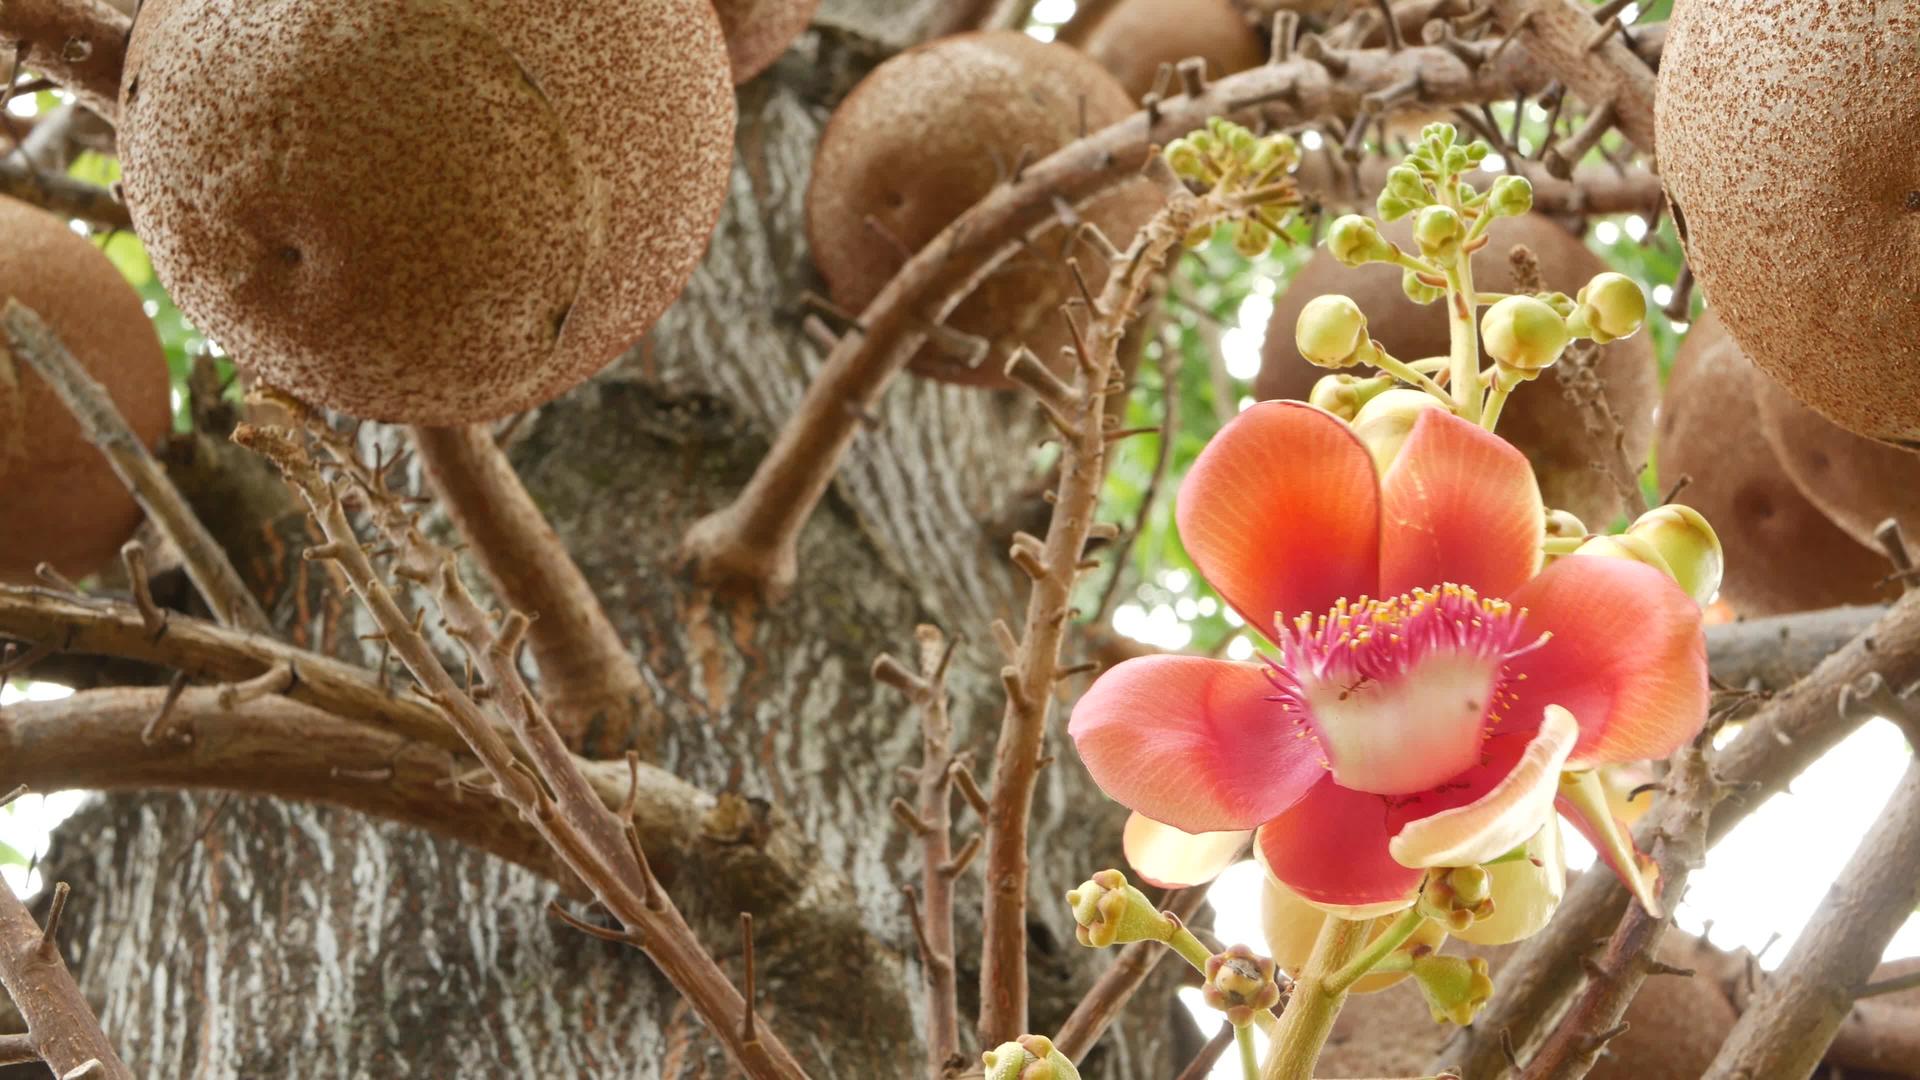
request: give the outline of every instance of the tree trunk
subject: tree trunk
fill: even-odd
[[[990,620],[1015,617],[1023,594],[1005,559],[1007,533],[989,524],[1029,506],[1040,426],[1018,398],[904,380],[891,391],[802,540],[800,584],[773,606],[720,598],[693,584],[675,562],[684,528],[736,492],[805,387],[820,354],[800,332],[802,292],[819,286],[804,245],[802,204],[813,146],[832,105],[880,58],[912,41],[941,0],[827,0],[812,31],[770,72],[744,87],[731,198],[703,267],[648,340],[597,380],[542,410],[521,427],[512,458],[640,661],[666,734],[660,763],[723,800],[705,842],[755,846],[775,819],[790,819],[837,875],[837,894],[800,898],[779,881],[676,877],[668,887],[712,951],[738,964],[737,911],[757,913],[761,1011],[818,1077],[902,1076],[919,1070],[922,979],[899,886],[918,878],[917,848],[887,810],[890,798],[910,792],[895,770],[918,760],[919,733],[909,706],[866,674],[877,652],[909,655],[917,622],[965,636],[952,676],[957,747],[989,762],[1001,702]],[[44,872],[76,885],[67,916],[69,953],[109,1032],[138,1075],[153,1077],[727,1076],[731,1069],[690,1012],[640,953],[586,938],[544,913],[558,887],[521,868],[415,831],[329,807],[202,792],[112,797],[92,803],[58,832]],[[1109,957],[1077,947],[1061,894],[1096,868],[1117,863],[1118,811],[1099,796],[1056,728],[1037,797],[1031,939],[1037,1031],[1050,1033]],[[282,630],[351,654],[369,625],[343,594],[297,558],[300,527],[280,525],[282,562],[257,578],[276,583],[273,611]],[[1170,977],[1164,972],[1134,1006],[1143,1021],[1088,1062],[1089,1075],[1120,1078],[1171,1075]],[[978,864],[959,884],[961,1011],[974,1011],[980,887]],[[961,837],[979,824],[958,812]]]

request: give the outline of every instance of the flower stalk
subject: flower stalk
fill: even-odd
[[[1273,1038],[1273,1046],[1260,1074],[1261,1080],[1312,1080],[1313,1069],[1345,999],[1345,988],[1335,989],[1331,984],[1332,975],[1343,970],[1364,952],[1374,920],[1350,920],[1336,917],[1325,921],[1313,951],[1294,988]]]

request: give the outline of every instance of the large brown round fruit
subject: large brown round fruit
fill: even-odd
[[[1850,431],[1920,449],[1920,48],[1920,5],[1909,3],[1804,3],[1793,0],[1692,0],[1675,11],[1661,58],[1656,111],[1659,165],[1694,273],[1733,337],[1757,365],[1814,408]]]
[[[1072,23],[1064,42],[1080,48],[1115,75],[1132,99],[1137,100],[1153,89],[1161,64],[1175,65],[1191,56],[1203,58],[1208,78],[1215,79],[1260,65],[1267,56],[1258,36],[1230,0],[1122,0],[1084,27]],[[1171,77],[1166,93],[1180,94],[1180,80]]]
[[[0,372],[0,427],[0,446],[16,435],[19,456],[0,455],[0,582],[31,583],[37,563],[47,561],[72,579],[94,572],[111,559],[140,522],[140,509],[100,452],[88,442],[62,402],[32,369],[0,349],[0,365],[12,365],[12,379]],[[170,387],[165,355],[138,296],[99,249],[73,233],[64,221],[23,203],[0,196],[0,307],[11,297],[38,313],[91,377],[102,384],[141,442],[149,447],[165,433],[170,422]]]
[[[1325,370],[1305,362],[1294,345],[1294,326],[1302,307],[1315,296],[1337,292],[1354,298],[1368,318],[1368,332],[1392,355],[1407,362],[1449,353],[1449,334],[1444,304],[1416,305],[1401,290],[1401,270],[1379,263],[1348,269],[1322,247],[1302,267],[1275,306],[1263,350],[1263,365],[1255,385],[1257,398],[1305,398]],[[1586,410],[1566,399],[1557,376],[1550,371],[1514,392],[1501,416],[1498,432],[1525,453],[1539,478],[1545,504],[1571,511],[1594,529],[1605,529],[1624,508],[1618,489],[1606,473],[1595,467],[1616,452],[1606,437],[1588,430]],[[1535,253],[1546,287],[1572,294],[1608,265],[1565,229],[1540,214],[1498,220],[1490,229],[1491,243],[1474,261],[1476,290],[1507,292],[1515,288],[1507,251],[1523,244]],[[1634,466],[1645,460],[1652,438],[1654,407],[1658,399],[1657,371],[1647,333],[1601,347],[1595,366],[1604,393],[1625,434],[1625,451]],[[1382,233],[1405,250],[1414,249],[1409,221],[1385,225]]]
[[[1720,597],[1740,615],[1755,616],[1874,601],[1880,580],[1890,570],[1880,554],[1852,540],[1799,492],[1763,435],[1753,388],[1761,377],[1709,311],[1692,327],[1675,358],[1661,414],[1657,457],[1662,484],[1670,484],[1683,474],[1692,479],[1677,498],[1702,513],[1717,531],[1726,557]]]
[[[713,0],[725,37],[735,85],[746,82],[772,64],[807,26],[819,5],[819,0]]]
[[[855,313],[865,308],[911,256],[995,188],[1022,157],[1036,161],[1078,137],[1083,119],[1091,131],[1133,112],[1127,94],[1105,70],[1077,50],[1007,31],[953,35],[904,52],[879,65],[841,104],[822,135],[807,196],[807,236],[833,301]],[[1061,348],[1071,342],[1059,308],[1074,287],[1060,257],[1065,231],[1056,226],[1032,241],[1029,250],[1011,258],[962,301],[945,325],[989,342],[984,362],[970,368],[962,352],[930,340],[911,360],[915,372],[945,380],[986,386],[1008,386],[1001,369],[1011,348],[1023,342],[1048,364],[1059,364]],[[1084,215],[1123,249],[1158,204],[1158,193],[1144,181],[1131,182],[1086,210]]]
[[[1920,454],[1852,433],[1810,409],[1770,377],[1755,377],[1755,395],[1765,436],[1801,493],[1853,538],[1864,545],[1875,545],[1874,530],[1889,517],[1899,522],[1906,536],[1920,539]]]
[[[371,0],[266,4],[239,0],[150,0],[137,23],[127,58],[118,136],[127,202],[156,268],[181,310],[262,380],[315,403],[368,418],[445,425],[496,418],[549,400],[595,373],[641,336],[679,292],[705,248],[726,191],[735,105],[720,26],[707,0],[479,1],[464,5],[394,4]]]

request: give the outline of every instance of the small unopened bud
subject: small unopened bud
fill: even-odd
[[[1545,302],[1530,296],[1508,296],[1494,303],[1482,317],[1481,330],[1488,354],[1504,368],[1514,369],[1517,379],[1529,379],[1553,364],[1563,353],[1571,338],[1566,321]]]
[[[1326,247],[1336,260],[1350,267],[1356,267],[1372,262],[1391,261],[1396,257],[1397,248],[1380,234],[1377,224],[1372,219],[1356,214],[1348,214],[1337,219],[1330,228],[1326,240]]]
[[[1036,1035],[1023,1035],[1019,1039],[1005,1043],[981,1056],[986,1069],[984,1080],[1079,1080],[1080,1075],[1071,1060],[1057,1050],[1047,1037]]]
[[[1574,333],[1591,339],[1600,344],[1632,336],[1643,325],[1646,315],[1646,298],[1639,285],[1627,276],[1614,272],[1603,272],[1592,279],[1579,292],[1575,300],[1576,307],[1568,321]]]
[[[1724,567],[1724,557],[1720,541],[1709,522],[1693,508],[1678,504],[1668,504],[1649,511],[1634,522],[1625,534],[1644,541],[1660,554],[1674,580],[1701,606],[1710,603],[1720,584]]]
[[[1271,248],[1276,235],[1262,222],[1252,219],[1244,219],[1235,226],[1234,239],[1235,250],[1243,257],[1249,259],[1256,259],[1263,255]]]
[[[1447,206],[1435,205],[1422,209],[1415,219],[1414,234],[1422,254],[1431,259],[1451,259],[1458,250],[1459,242],[1467,228],[1456,211]]]
[[[1162,153],[1167,163],[1177,175],[1184,179],[1204,182],[1209,179],[1206,156],[1191,138],[1184,137],[1173,140]]]
[[[1626,533],[1619,534],[1592,536],[1575,551],[1575,556],[1593,556],[1617,558],[1640,562],[1673,578],[1673,571],[1660,551],[1647,539]]]
[[[1115,868],[1099,872],[1065,895],[1077,924],[1076,935],[1081,944],[1097,948],[1143,940],[1167,941],[1177,927],[1173,919],[1157,910],[1146,896],[1128,882],[1124,874]]]
[[[1446,291],[1443,286],[1431,284],[1420,277],[1419,273],[1410,268],[1403,271],[1402,278],[1402,291],[1412,302],[1423,305],[1431,304],[1445,296]]]
[[[1364,378],[1344,373],[1337,373],[1323,377],[1316,382],[1309,395],[1309,403],[1325,410],[1344,420],[1351,422],[1366,403],[1379,394],[1393,387],[1395,379],[1386,375]]]
[[[1423,126],[1420,139],[1437,150],[1443,151],[1454,144],[1457,133],[1453,125],[1443,122],[1436,122]]]
[[[1475,907],[1490,896],[1490,879],[1488,871],[1482,866],[1455,867],[1447,871],[1445,880],[1458,902]]]
[[[1470,928],[1478,920],[1492,917],[1497,909],[1491,894],[1488,874],[1484,869],[1474,866],[1445,869],[1437,868],[1430,872],[1417,904],[1421,913],[1438,923],[1450,933],[1457,934]]]
[[[1423,203],[1431,198],[1425,182],[1416,169],[1409,165],[1401,164],[1393,167],[1388,172],[1384,191],[1410,203]]]
[[[1560,842],[1560,826],[1557,820],[1551,820],[1513,856],[1485,866],[1489,878],[1488,889],[1497,906],[1489,917],[1476,917],[1473,925],[1460,934],[1461,939],[1479,945],[1502,945],[1529,937],[1546,926],[1565,892],[1565,867]]]
[[[1369,452],[1379,473],[1384,475],[1405,443],[1421,413],[1429,409],[1445,409],[1446,405],[1423,390],[1397,388],[1384,391],[1363,405],[1351,424],[1352,430]]]
[[[1317,366],[1334,369],[1354,366],[1363,360],[1362,347],[1369,344],[1366,316],[1351,298],[1340,294],[1317,296],[1304,306],[1296,322],[1296,346],[1303,357]]]
[[[1278,1006],[1282,996],[1273,960],[1255,953],[1248,946],[1235,944],[1223,952],[1214,954],[1207,960],[1202,995],[1208,1005],[1225,1013],[1228,1021],[1238,1028],[1253,1022],[1254,1014]]]
[[[1299,162],[1300,154],[1297,142],[1287,133],[1274,133],[1262,139],[1250,162],[1250,167],[1256,175],[1289,170]]]
[[[1545,536],[1555,538],[1584,537],[1588,535],[1588,529],[1578,517],[1570,512],[1562,509],[1554,509],[1546,511],[1545,522]]]
[[[1531,184],[1525,177],[1508,174],[1496,178],[1490,188],[1485,208],[1487,212],[1497,217],[1522,215],[1530,211],[1533,203],[1533,192]]]
[[[1446,171],[1455,174],[1467,171],[1472,162],[1467,147],[1457,145],[1448,148],[1441,160]]]
[[[1492,996],[1493,986],[1486,961],[1480,957],[1466,958],[1431,953],[1413,959],[1412,973],[1436,1023],[1450,1022],[1462,1026],[1469,1024]]]

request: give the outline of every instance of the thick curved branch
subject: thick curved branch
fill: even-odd
[[[778,596],[797,574],[797,534],[825,493],[867,410],[924,340],[927,326],[937,324],[1025,238],[1055,224],[1058,204],[1083,205],[1138,174],[1152,147],[1198,128],[1218,114],[1280,127],[1318,116],[1358,116],[1367,95],[1414,83],[1421,91],[1407,106],[1486,102],[1540,89],[1546,74],[1513,49],[1494,64],[1471,64],[1441,47],[1417,47],[1397,51],[1317,52],[1318,59],[1300,58],[1224,78],[1196,96],[1175,97],[1078,140],[1021,171],[956,220],[905,264],[832,352],[744,490],[729,505],[694,524],[683,544],[683,553],[704,581]]]
[[[0,45],[9,54],[24,47],[23,65],[68,89],[81,104],[109,121],[117,120],[120,77],[132,19],[101,0],[8,0],[0,5]]]
[[[76,180],[62,173],[38,171],[14,155],[0,158],[0,194],[41,208],[60,217],[80,220],[101,229],[131,229],[131,219],[127,206],[116,200],[109,189]]]
[[[1489,0],[1499,26],[1515,36],[1537,64],[1553,74],[1594,111],[1609,110],[1611,124],[1649,158],[1655,151],[1653,107],[1656,80],[1652,68],[1622,37],[1618,29],[1594,22],[1593,8],[1582,0]]]
[[[569,745],[578,748],[590,742],[599,756],[611,756],[633,747],[651,759],[661,724],[638,666],[566,548],[521,483],[509,460],[485,426],[456,428],[412,428],[413,443],[427,475],[502,603],[533,618],[526,637],[539,669],[541,698]]]
[[[8,886],[0,883],[0,981],[28,1024],[26,1040],[35,1056],[46,1063],[57,1077],[84,1077],[90,1080],[132,1080],[133,1074],[119,1058],[61,958],[56,941],[57,925],[67,886],[57,885],[54,904],[44,931]]]

